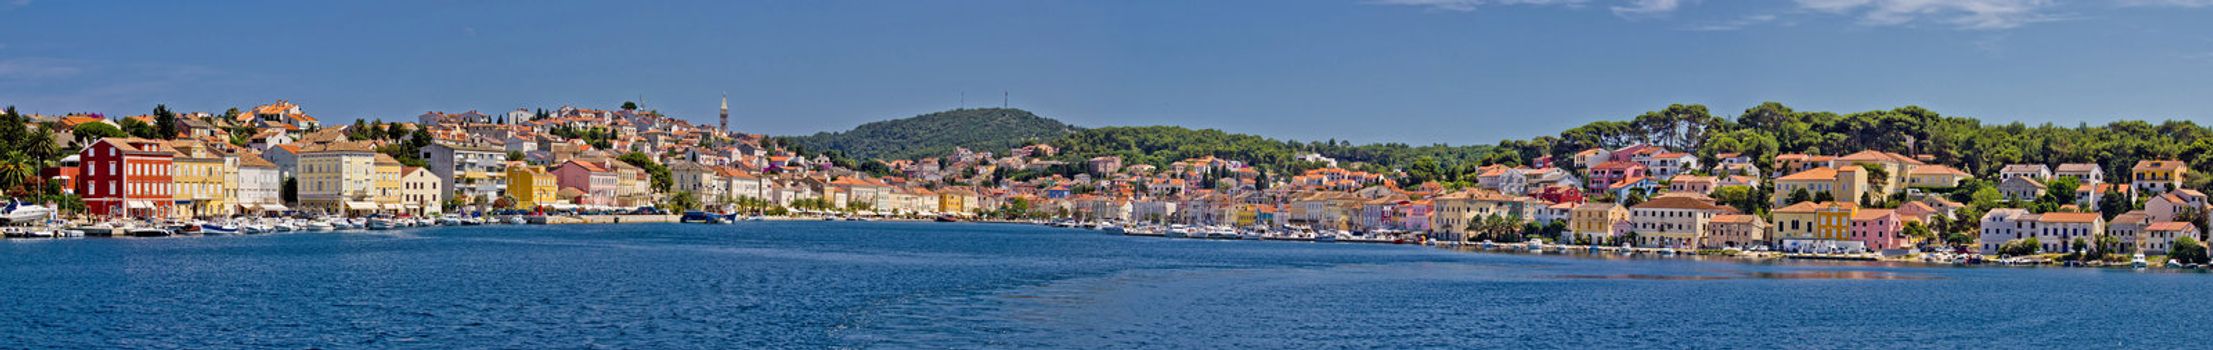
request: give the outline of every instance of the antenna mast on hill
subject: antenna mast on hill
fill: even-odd
[[[1003,90],[1002,109],[1009,107],[1010,93],[1007,91]]]

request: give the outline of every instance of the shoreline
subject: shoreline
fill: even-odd
[[[1724,260],[1739,263],[1824,262],[1849,264],[1930,267],[2087,268],[2182,272],[2208,272],[2209,266],[2168,268],[2163,262],[2150,262],[2142,269],[2126,264],[2110,264],[2098,265],[2050,261],[2035,263],[2007,263],[2000,260],[1982,260],[1978,262],[1953,262],[1931,261],[1910,257],[1884,257],[1865,254],[1853,255],[1824,255],[1769,252],[1747,252],[1736,254],[1712,254],[1702,250],[1681,251],[1663,248],[1632,248],[1578,245],[1541,244],[1536,252],[1530,251],[1528,243],[1452,242],[1424,242],[1418,243],[1377,240],[1342,240],[1334,242],[1316,242],[1311,239],[1256,239],[1256,241],[1303,242],[1321,244],[1405,245],[1465,253],[1555,256],[1591,259],[1637,258],[1644,259]],[[673,224],[700,224],[682,222],[679,215],[658,214],[646,215],[547,215],[541,223],[511,224],[504,220],[518,217],[494,217],[499,223],[486,226]],[[1054,227],[1026,221],[994,220],[965,220],[950,223],[966,223],[1033,226],[1043,228],[1058,228],[1112,235],[1165,239],[1217,240],[1239,241],[1247,239],[1179,238],[1157,235],[1118,233],[1092,229]],[[810,221],[932,223],[935,219],[883,218],[823,220],[823,216],[762,216],[760,222],[799,222]],[[0,241],[102,238],[143,238],[124,235],[108,236],[4,237]],[[323,231],[305,231],[296,233],[359,233],[445,227],[440,225],[381,230],[359,229]],[[167,237],[261,235],[262,234],[176,234]]]

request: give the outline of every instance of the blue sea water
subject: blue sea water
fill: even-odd
[[[750,222],[733,225],[589,225],[438,228],[396,231],[138,239],[0,240],[0,348],[652,348],[1074,348],[1344,348],[1373,349],[1445,348],[2200,348],[2213,342],[2206,296],[2213,290],[2213,274],[2090,269],[1921,267],[1836,263],[1751,264],[1729,261],[1571,257],[1460,252],[1416,246],[1162,239],[1017,225],[853,222]]]

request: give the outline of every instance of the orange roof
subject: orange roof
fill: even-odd
[[[1837,175],[1837,169],[1824,167],[1820,167],[1777,178],[1777,181],[1821,181],[1834,180]]]
[[[1915,168],[1911,173],[1913,175],[1942,175],[1969,176],[1966,172],[1948,166],[1936,165],[1926,165]]]
[[[2189,222],[2170,221],[2168,222],[2164,222],[2154,223],[2146,227],[2146,231],[2192,231],[2196,229],[2193,224]]]
[[[2102,219],[2101,215],[2096,213],[2047,212],[2040,216],[2040,221],[2047,222],[2070,223],[2091,223],[2096,222]]]
[[[2132,169],[2138,171],[2174,171],[2182,168],[2186,165],[2181,161],[2167,160],[2141,160],[2136,163]]]

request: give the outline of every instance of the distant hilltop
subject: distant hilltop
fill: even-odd
[[[1022,146],[1033,143],[1053,141],[1083,129],[1024,110],[1011,108],[964,108],[863,124],[844,132],[823,132],[808,136],[788,137],[787,141],[805,150],[820,151],[836,150],[855,158],[909,159],[950,154],[957,148],[1000,150]]]

